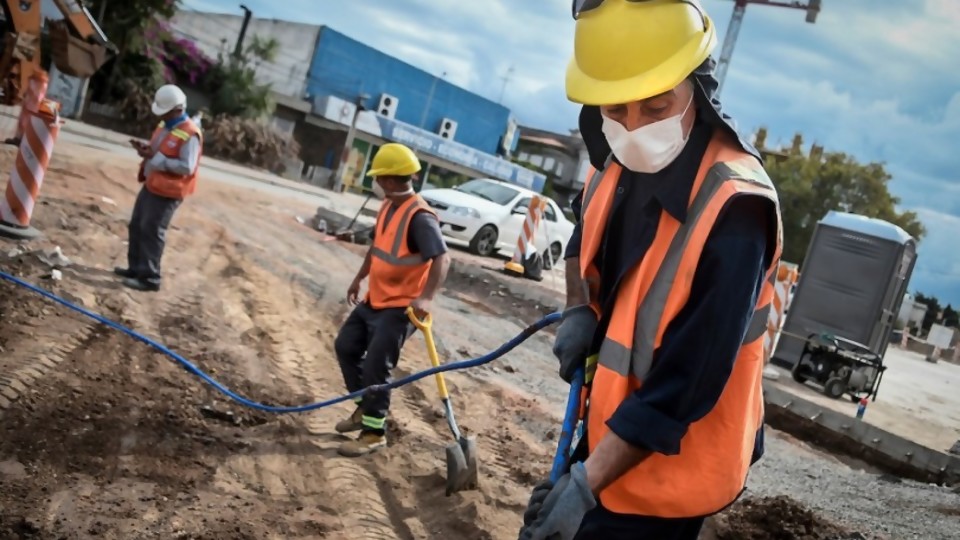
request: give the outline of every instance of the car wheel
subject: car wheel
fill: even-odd
[[[481,227],[470,242],[470,251],[481,256],[490,256],[495,253],[498,239],[498,232],[494,226],[489,224]]]
[[[562,256],[561,246],[559,242],[554,242],[547,251],[544,252],[543,257],[544,262],[542,267],[546,270],[552,269],[554,263],[560,261]]]

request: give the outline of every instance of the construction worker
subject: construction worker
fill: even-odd
[[[554,484],[547,481],[534,488],[519,536],[522,540],[617,539],[696,540],[705,518],[734,502],[744,488],[749,467],[762,455],[764,329],[773,295],[771,280],[780,261],[781,231],[778,198],[755,149],[739,136],[731,120],[720,109],[710,55],[716,44],[715,25],[697,0],[574,0],[575,51],[566,76],[568,99],[583,105],[579,123],[592,165],[574,205],[579,218],[567,252],[567,306],[553,346],[562,377],[569,382],[581,368],[587,374],[583,404],[585,432],[576,444],[570,470]]]
[[[186,96],[180,88],[174,85],[164,85],[156,91],[151,111],[161,119],[149,143],[136,140],[130,141],[142,159],[137,180],[143,185],[136,200],[129,226],[128,264],[126,268],[115,268],[115,273],[122,277],[124,286],[141,291],[158,291],[161,283],[161,260],[165,244],[167,230],[175,212],[185,198],[195,192],[203,142],[201,130],[186,114]]]
[[[368,176],[373,177],[373,191],[383,200],[373,232],[373,243],[347,293],[348,302],[356,306],[343,325],[335,341],[335,349],[347,389],[351,392],[388,382],[391,370],[396,366],[405,340],[416,330],[406,314],[409,306],[421,319],[432,311],[432,302],[445,279],[449,265],[449,258],[437,216],[414,190],[412,182],[421,168],[420,162],[412,150],[401,144],[389,143],[383,145],[374,156]],[[339,433],[359,432],[357,439],[345,442],[338,451],[343,455],[353,457],[365,455],[386,445],[386,422],[390,401],[389,391],[378,391],[364,395],[351,416],[334,426]],[[361,303],[359,297],[361,282],[369,276],[368,292]]]

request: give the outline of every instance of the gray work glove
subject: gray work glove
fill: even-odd
[[[527,511],[524,515],[524,526],[519,533],[519,540],[573,540],[580,528],[585,515],[598,504],[588,485],[584,464],[578,462],[573,465],[569,473],[560,478],[554,487],[543,496],[543,487],[547,484],[542,484],[535,489]],[[532,521],[528,523],[528,514],[537,513]],[[534,507],[541,497],[543,501],[535,511]]]
[[[524,528],[529,527],[536,519],[542,506],[544,501],[555,485],[549,480],[545,480],[535,487],[528,502],[528,506],[523,515]]]
[[[575,371],[585,365],[586,359],[593,341],[598,323],[595,313],[588,305],[584,304],[567,309],[563,312],[561,322],[557,330],[553,352],[560,362],[559,373],[562,379],[569,383],[572,379]]]

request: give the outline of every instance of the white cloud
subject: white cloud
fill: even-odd
[[[960,258],[949,256],[956,251],[956,235],[960,228],[960,217],[926,208],[918,208],[918,214],[930,231],[928,236],[918,247],[918,261],[910,285],[910,290],[937,294],[944,303],[952,302],[955,307],[960,305]]]

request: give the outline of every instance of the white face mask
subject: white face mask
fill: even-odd
[[[382,200],[386,197],[386,193],[380,184],[375,179],[372,183],[372,190],[374,194],[377,198]]]
[[[402,192],[386,192],[379,182],[375,180],[373,182],[372,190],[375,196],[381,200],[387,198],[388,196],[393,197],[399,197],[413,194],[414,192],[412,185],[406,190]]]
[[[673,162],[685,147],[689,134],[683,131],[682,120],[693,101],[692,95],[690,100],[682,113],[641,127],[629,132],[621,123],[602,115],[602,130],[614,154],[623,166],[632,171],[644,173],[657,173]]]

